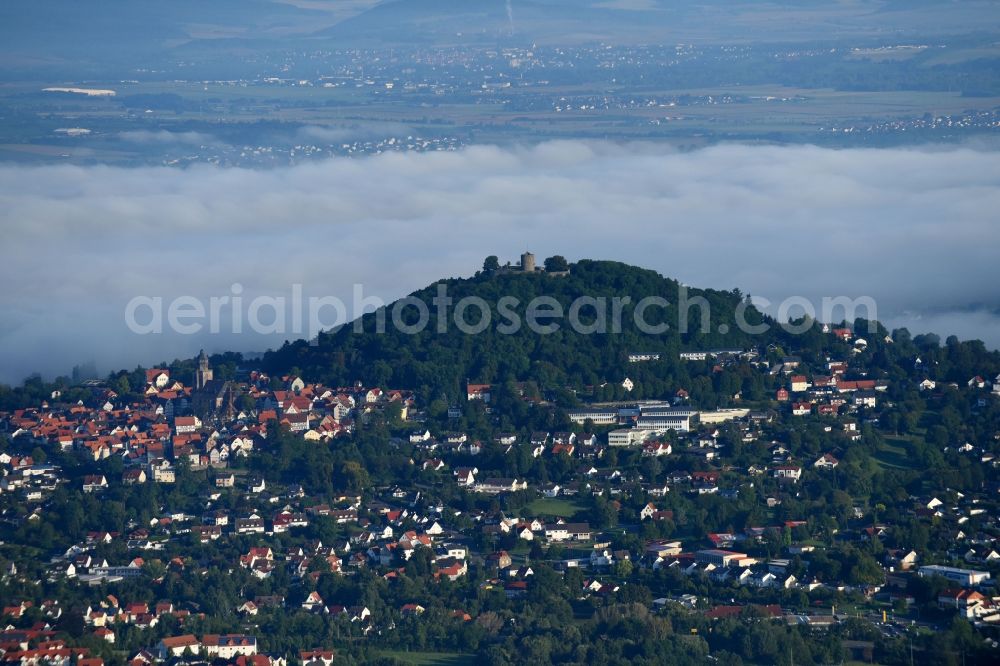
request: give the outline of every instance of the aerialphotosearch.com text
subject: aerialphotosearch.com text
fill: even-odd
[[[436,333],[446,333],[452,325],[467,335],[479,334],[492,327],[500,334],[516,334],[525,327],[536,334],[551,334],[565,327],[579,334],[619,334],[629,320],[643,334],[660,335],[675,327],[682,335],[691,331],[726,334],[734,327],[746,334],[763,334],[773,325],[747,314],[752,307],[772,314],[774,323],[790,333],[802,333],[816,320],[824,322],[853,321],[859,317],[876,321],[876,303],[872,297],[823,297],[818,305],[803,296],[792,296],[775,303],[760,296],[742,300],[735,309],[732,323],[717,323],[712,331],[711,304],[701,295],[692,295],[681,285],[672,299],[659,295],[634,299],[630,296],[579,296],[567,304],[551,296],[538,296],[526,302],[512,295],[502,296],[492,303],[478,296],[466,296],[457,300],[449,295],[447,285],[439,282],[429,303],[412,295],[387,305],[381,297],[365,294],[363,284],[354,284],[349,303],[337,296],[305,296],[302,284],[293,284],[287,295],[259,294],[248,298],[241,283],[233,283],[228,294],[203,298],[187,295],[172,297],[142,295],[132,298],[125,307],[124,317],[127,328],[136,335],[155,335],[167,332],[184,335],[252,332],[261,335],[297,335],[315,341],[320,332],[337,330],[351,322],[355,332],[385,333],[388,327],[405,334],[419,334],[432,326]],[[375,320],[366,324],[361,316],[372,312]]]

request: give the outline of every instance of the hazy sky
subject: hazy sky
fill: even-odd
[[[125,326],[124,307],[133,297],[226,296],[239,281],[246,301],[261,293],[290,297],[293,283],[303,284],[304,295],[349,297],[356,282],[366,293],[392,300],[443,277],[470,275],[489,253],[513,261],[527,248],[539,255],[616,259],[652,268],[693,285],[740,289],[775,300],[798,294],[817,302],[822,296],[873,296],[888,324],[981,338],[1000,347],[1000,285],[1000,153],[965,148],[852,150],[724,145],[686,153],[667,152],[662,146],[556,142],[523,149],[476,147],[455,153],[401,154],[324,161],[270,170],[223,168],[0,167],[0,221],[5,233],[0,271],[5,287],[0,294],[0,381],[18,381],[30,372],[67,373],[74,363],[94,359],[102,372],[208,351],[265,349],[295,335],[264,339],[245,334],[135,335]]]

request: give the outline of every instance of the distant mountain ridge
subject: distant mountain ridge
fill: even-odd
[[[944,3],[927,0],[863,0],[853,3],[832,3],[819,0],[508,0],[215,0],[206,3],[193,0],[103,0],[99,2],[8,0],[0,4],[0,52],[12,74],[23,67],[50,76],[115,78],[134,74],[134,68],[170,64],[174,59],[272,49],[466,45],[615,43],[619,44],[734,43],[830,40],[830,25],[836,25],[838,36],[866,39],[892,33],[903,36],[961,33],[983,23],[994,5],[974,0]]]

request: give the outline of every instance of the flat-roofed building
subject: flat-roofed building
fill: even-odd
[[[973,570],[937,565],[925,565],[918,568],[918,573],[921,577],[934,576],[940,576],[949,580],[965,586],[975,586],[991,578],[990,573],[985,571]]]
[[[578,424],[583,424],[588,420],[592,421],[595,425],[612,425],[618,423],[619,413],[618,409],[580,409],[578,410],[570,410],[567,415],[571,421]]]
[[[636,446],[642,444],[653,436],[654,431],[645,429],[633,428],[625,428],[612,431],[608,433],[608,442],[609,446],[621,447],[626,446]]]
[[[703,411],[698,413],[699,422],[706,424],[714,424],[744,418],[750,413],[750,409],[738,408],[729,408],[725,409],[720,409],[712,411]]]
[[[697,551],[695,557],[697,562],[712,564],[719,567],[740,566],[749,566],[757,561],[750,557],[745,553],[720,549],[708,549]]]
[[[697,419],[699,413],[695,410],[656,406],[642,408],[636,424],[638,428],[662,432],[673,430],[677,432],[690,432],[693,424]]]

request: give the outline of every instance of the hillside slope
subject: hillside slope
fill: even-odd
[[[688,289],[687,299],[704,298],[710,305],[710,326],[703,332],[700,307],[688,307],[689,329],[685,334],[678,330],[682,285],[653,271],[614,262],[584,260],[573,265],[570,276],[512,273],[478,274],[472,278],[442,281],[453,304],[446,312],[447,325],[439,332],[436,283],[411,295],[426,305],[428,317],[422,331],[412,335],[393,327],[391,311],[381,314],[387,323],[384,334],[376,332],[377,314],[362,317],[363,333],[356,332],[354,324],[320,336],[313,345],[301,340],[265,355],[264,366],[275,373],[295,368],[307,376],[337,385],[361,379],[368,384],[416,388],[425,386],[453,397],[462,394],[466,381],[485,382],[532,380],[543,386],[567,385],[582,386],[621,379],[629,351],[662,351],[665,367],[676,365],[679,350],[725,347],[758,347],[782,339],[780,329],[758,336],[743,333],[736,324],[735,314],[744,297],[738,292]],[[604,299],[604,333],[597,330],[593,303],[581,302],[579,321],[583,331],[574,330],[568,320],[537,320],[542,324],[558,323],[558,330],[542,333],[527,326],[527,306],[537,297],[553,297],[568,316],[573,301],[580,298]],[[455,303],[466,297],[477,297],[489,304],[491,324],[478,334],[465,333],[454,323]],[[664,298],[670,304],[662,308],[656,301],[643,312],[643,321],[653,326],[666,323],[669,330],[653,334],[640,330],[635,318],[636,304],[648,297]],[[420,322],[416,305],[400,308],[402,322],[411,327]],[[623,298],[620,332],[615,333],[613,299]],[[765,317],[750,305],[743,317],[750,324],[761,324]],[[479,322],[479,309],[469,306],[463,319],[471,326]],[[505,332],[516,317],[523,325],[515,332]],[[517,304],[509,308],[500,301],[505,297],[517,299]]]

